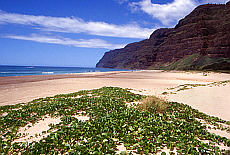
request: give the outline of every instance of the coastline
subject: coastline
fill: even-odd
[[[71,78],[91,78],[97,76],[95,77],[100,77],[100,75],[109,74],[114,74],[122,72],[129,72],[127,71],[114,71],[112,72],[93,72],[79,73],[61,74],[43,75],[36,75],[20,76],[16,76],[0,77],[0,85],[11,84],[17,84],[21,83],[34,82],[50,80],[62,79]]]
[[[159,70],[143,70],[141,71],[125,71],[103,72],[79,73],[74,74],[52,75],[39,75],[29,76],[7,77],[0,77],[0,106],[9,105],[31,101],[37,98],[53,96],[59,94],[65,94],[75,92],[81,90],[97,89],[105,86],[109,86],[125,88],[130,88],[133,92],[145,95],[154,95],[162,97],[170,101],[175,101],[187,104],[205,113],[219,117],[226,120],[230,120],[230,117],[228,113],[230,110],[230,103],[226,103],[230,98],[226,93],[230,92],[230,84],[223,85],[210,88],[209,86],[199,87],[179,92],[175,94],[162,95],[162,93],[168,90],[167,88],[177,87],[178,85],[189,84],[205,84],[220,81],[230,80],[230,74],[218,73],[209,73],[205,75],[201,72],[194,72],[172,71],[166,72]],[[220,98],[224,98],[224,100],[220,100]]]

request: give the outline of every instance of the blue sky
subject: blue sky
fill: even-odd
[[[225,3],[229,0],[138,0],[50,0],[0,0],[0,65],[31,65],[54,66],[67,66],[90,67],[94,67],[104,53],[112,49],[121,48],[127,44],[148,38],[155,29],[163,27],[174,27],[178,20],[182,18],[193,10],[197,5],[208,3]]]

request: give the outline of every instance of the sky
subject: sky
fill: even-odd
[[[106,52],[110,50],[121,48],[130,43],[149,38],[149,37],[154,30],[165,27],[170,28],[175,26],[179,20],[183,18],[193,10],[198,5],[209,3],[225,4],[228,0],[0,0],[0,65],[56,66],[94,67]]]

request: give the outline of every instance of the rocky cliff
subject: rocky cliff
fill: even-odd
[[[226,4],[217,5],[215,4],[208,4],[199,6],[183,19],[173,28],[169,29],[165,28],[159,29],[153,32],[149,39],[134,43],[129,44],[123,48],[109,51],[105,53],[102,59],[97,63],[96,67],[111,68],[134,69],[222,69],[226,70],[230,69],[230,1]]]

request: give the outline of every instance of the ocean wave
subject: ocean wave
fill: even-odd
[[[0,72],[0,74],[7,74],[11,72],[9,72]]]
[[[0,74],[36,74],[36,72],[0,72]]]
[[[32,66],[30,67],[24,67],[27,68],[36,68]]]
[[[54,72],[42,72],[42,74],[54,74]]]

